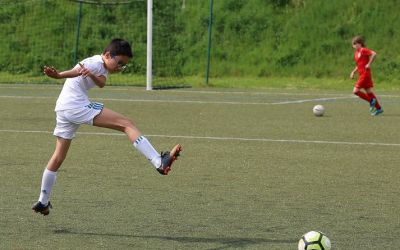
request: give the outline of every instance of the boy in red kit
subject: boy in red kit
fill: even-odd
[[[365,47],[364,40],[361,36],[357,36],[352,39],[352,46],[355,50],[354,59],[357,65],[351,73],[349,78],[353,79],[355,74],[358,70],[359,76],[358,80],[356,83],[353,90],[353,94],[354,94],[370,103],[370,111],[371,115],[376,116],[384,112],[378,101],[372,89],[373,87],[372,76],[370,66],[374,60],[377,54],[373,51]],[[365,92],[361,91],[362,88]]]

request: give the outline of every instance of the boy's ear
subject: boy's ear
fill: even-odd
[[[106,51],[104,54],[104,56],[108,59],[110,59],[112,57],[110,51]]]

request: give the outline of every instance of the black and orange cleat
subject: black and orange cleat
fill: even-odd
[[[167,175],[170,170],[171,172],[171,167],[173,163],[178,157],[179,156],[181,151],[182,151],[182,146],[179,144],[178,144],[169,152],[170,151],[165,152],[161,152],[161,163],[160,167],[157,168],[157,171],[162,175]]]
[[[50,208],[52,208],[52,206],[50,202],[49,201],[47,205],[42,204],[40,201],[38,201],[32,205],[32,210],[36,213],[40,213],[44,215],[45,216],[49,214],[50,212]]]

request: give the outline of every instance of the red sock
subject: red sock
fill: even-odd
[[[377,98],[374,93],[370,92],[372,93],[368,93],[368,95],[371,101],[373,98],[376,100],[375,108],[377,109],[380,109],[381,107],[377,99]]]
[[[363,92],[359,91],[357,92],[354,93],[354,94],[361,98],[362,99],[363,99],[369,102],[371,101],[371,97]]]

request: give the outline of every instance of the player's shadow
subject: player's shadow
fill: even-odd
[[[100,236],[132,238],[153,239],[172,241],[183,243],[215,243],[223,245],[215,248],[208,248],[215,250],[233,248],[241,248],[248,247],[253,245],[272,244],[270,243],[281,244],[295,244],[298,240],[284,240],[268,239],[260,238],[222,237],[200,237],[178,236],[175,237],[171,236],[139,235],[124,234],[112,233],[102,233],[86,232],[82,232],[74,231],[66,229],[60,229],[52,231],[56,234],[66,234],[92,236]]]

